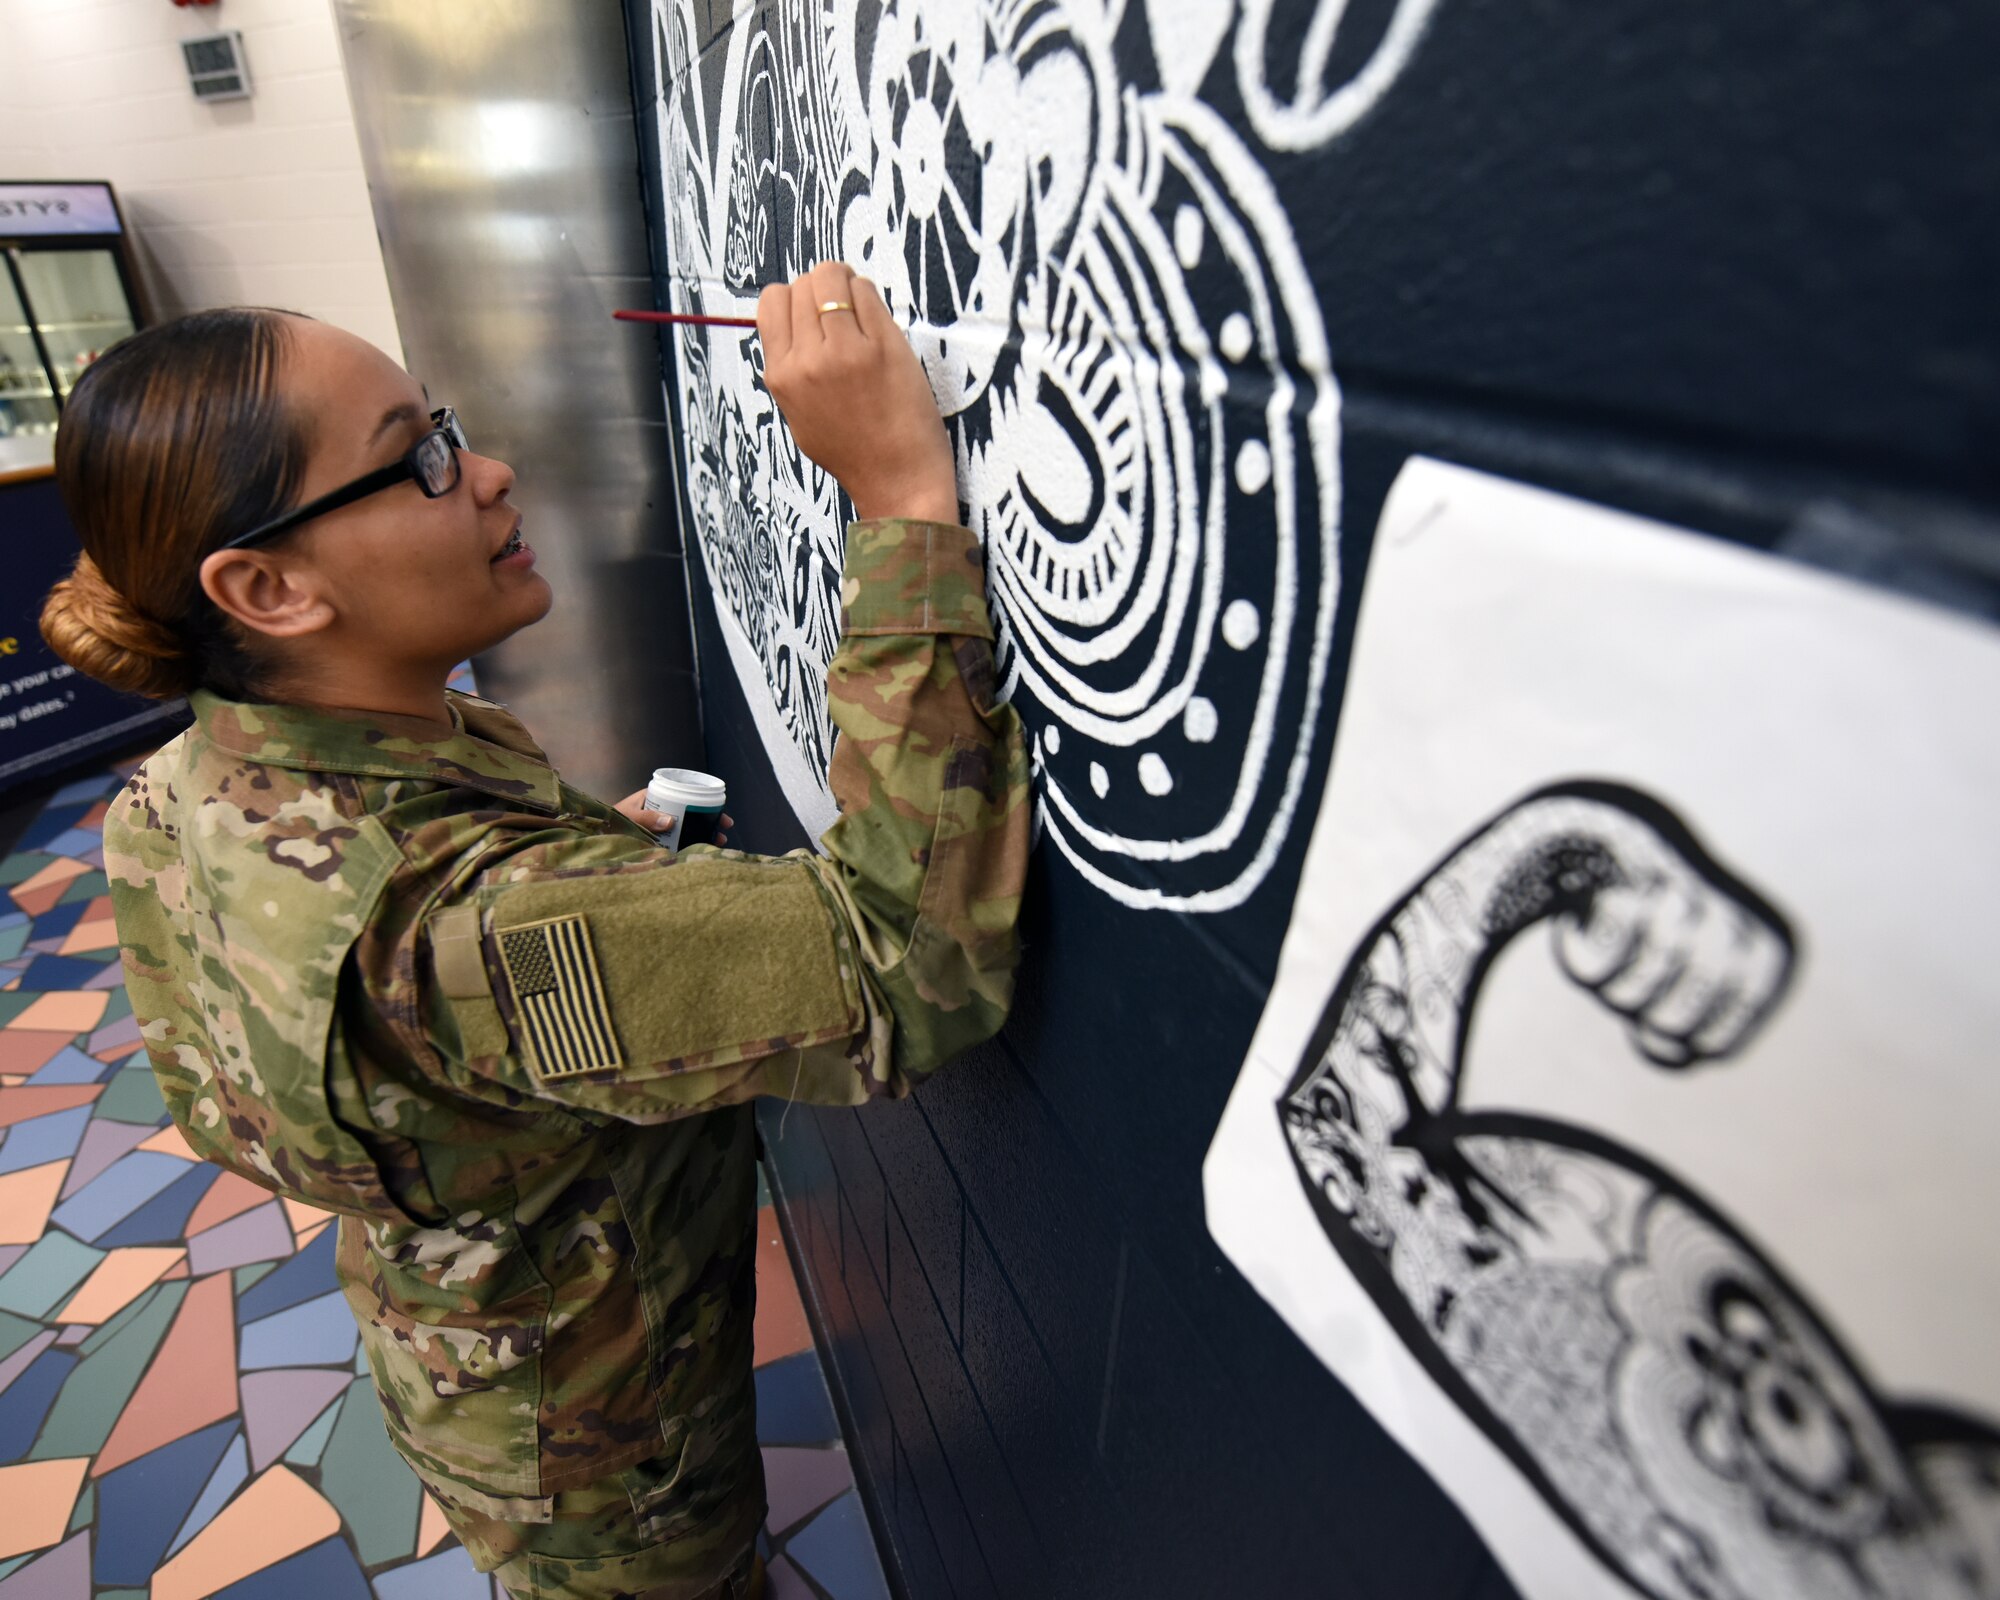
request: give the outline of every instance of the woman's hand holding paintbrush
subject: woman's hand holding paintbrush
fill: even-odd
[[[952,448],[923,368],[872,282],[841,263],[824,263],[790,283],[769,285],[760,295],[755,319],[709,317],[690,313],[615,313],[622,319],[756,327],[764,347],[764,380],[803,453],[835,477],[852,500],[858,519],[901,518],[957,523],[959,515]]]

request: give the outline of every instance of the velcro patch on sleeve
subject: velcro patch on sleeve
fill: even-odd
[[[569,914],[506,930],[498,938],[519,1024],[529,1046],[531,1068],[542,1082],[622,1069],[623,1061],[586,920],[582,914]]]

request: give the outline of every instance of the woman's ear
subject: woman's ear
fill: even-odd
[[[278,638],[297,637],[319,632],[335,621],[336,611],[313,569],[263,549],[217,550],[203,559],[199,573],[201,587],[213,603],[226,615],[253,632]]]

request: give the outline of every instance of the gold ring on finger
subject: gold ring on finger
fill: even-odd
[[[820,304],[817,309],[818,315],[822,317],[833,312],[854,312],[854,306],[849,302],[841,300],[828,300]]]

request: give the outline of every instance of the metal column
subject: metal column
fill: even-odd
[[[480,690],[516,710],[570,781],[612,800],[642,785],[655,764],[702,764],[687,591],[655,335],[609,317],[615,306],[652,303],[626,38],[619,0],[332,0],[375,215],[408,365],[437,402],[457,405],[478,447],[515,467],[525,530],[558,597],[552,616],[479,659]]]

